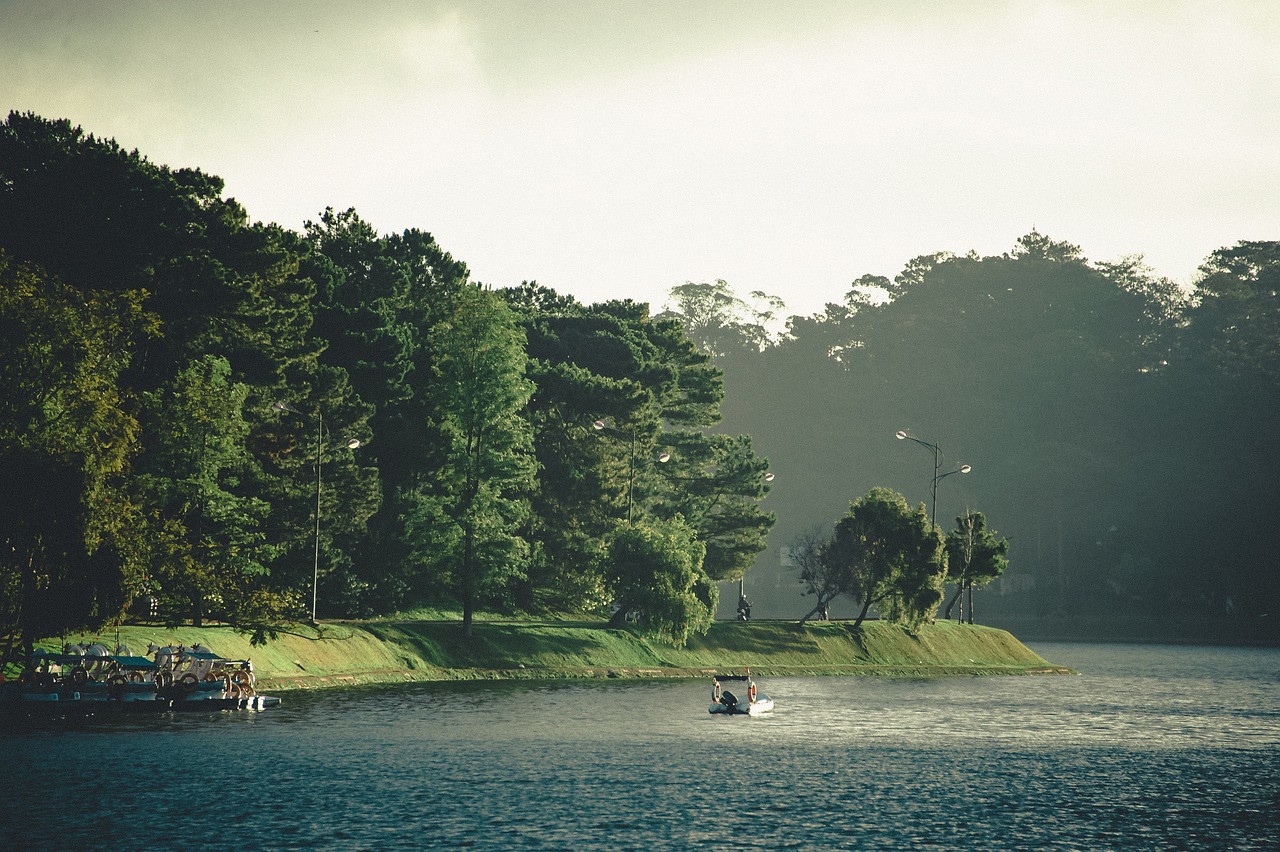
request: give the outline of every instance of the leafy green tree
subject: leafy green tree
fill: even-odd
[[[316,285],[303,265],[307,249],[297,235],[272,225],[251,225],[243,208],[223,195],[223,181],[195,169],[169,169],[62,120],[51,121],[31,114],[11,113],[0,129],[0,242],[17,258],[38,262],[72,287],[86,291],[129,294],[156,320],[150,331],[120,342],[136,354],[117,377],[122,394],[131,399],[164,390],[193,363],[212,353],[228,360],[231,380],[249,386],[244,406],[249,460],[237,474],[239,495],[268,503],[275,509],[269,523],[272,541],[289,543],[290,508],[306,504],[294,498],[288,465],[291,437],[280,433],[271,403],[315,384],[321,343],[309,336]],[[141,472],[157,472],[146,458],[152,447],[144,446],[137,465]],[[173,526],[160,520],[148,547],[160,546],[159,531]],[[289,577],[287,571],[273,575],[272,582]],[[287,561],[292,551],[282,546],[280,552]]]
[[[310,282],[298,277],[298,240],[276,226],[251,226],[241,205],[222,196],[224,181],[194,169],[172,169],[152,163],[136,151],[126,151],[113,140],[96,138],[67,121],[11,112],[0,131],[0,241],[16,258],[36,262],[72,287],[139,294],[145,308],[159,319],[161,333],[135,343],[138,352],[121,381],[136,392],[157,389],[204,353],[217,353],[230,360],[235,378],[254,385],[279,383],[286,367],[307,353],[297,351],[309,320]]]
[[[612,598],[607,577],[607,541],[626,516],[628,448],[634,435],[636,457],[650,458],[656,450],[657,420],[644,414],[650,398],[638,378],[645,340],[631,324],[598,306],[588,307],[534,283],[501,292],[518,316],[527,338],[527,371],[536,388],[526,408],[533,435],[539,473],[527,533],[532,549],[528,575],[520,593],[521,604],[532,611],[606,611]],[[593,423],[608,421],[608,429],[596,429]]]
[[[296,385],[303,395],[273,402],[274,421],[267,461],[268,476],[280,487],[274,494],[274,518],[280,556],[273,565],[270,586],[280,597],[297,599],[299,590],[306,590],[306,599],[317,598],[317,613],[349,614],[366,590],[352,568],[352,554],[369,520],[378,509],[381,494],[377,469],[361,461],[367,444],[373,442],[369,427],[371,408],[356,396],[343,369],[321,364],[307,382]],[[353,439],[361,443],[358,451],[345,446]]]
[[[537,385],[530,407],[541,469],[540,487],[534,499],[537,521],[532,534],[538,546],[530,577],[535,596],[571,608],[597,609],[608,603],[603,546],[619,522],[633,523],[683,513],[707,547],[705,569],[714,579],[739,578],[760,550],[773,518],[759,510],[767,464],[752,453],[749,438],[705,434],[702,430],[716,421],[723,394],[721,375],[675,321],[649,318],[647,306],[625,301],[585,307],[530,283],[505,296],[520,312],[528,332],[530,373]]]
[[[408,527],[419,561],[431,567],[462,604],[464,632],[470,636],[475,609],[482,595],[503,589],[524,572],[528,545],[517,533],[526,519],[534,471],[530,426],[522,415],[534,387],[525,376],[524,340],[510,309],[494,294],[475,287],[459,292],[454,314],[431,330],[437,362],[441,426],[451,445],[447,459],[437,479],[431,483]]]
[[[676,646],[683,646],[691,634],[704,635],[710,627],[718,600],[718,589],[700,567],[705,549],[690,526],[677,516],[669,521],[646,521],[617,530],[610,546],[610,560],[618,608],[611,623],[616,626],[629,616],[634,618],[642,629],[667,636]]]
[[[372,408],[367,425],[375,439],[359,456],[377,469],[380,492],[377,511],[348,549],[350,566],[337,590],[345,609],[354,615],[402,608],[421,593],[408,569],[409,544],[403,523],[415,512],[427,478],[445,462],[448,444],[437,425],[434,354],[427,332],[452,311],[457,294],[466,287],[467,267],[447,254],[429,234],[414,230],[382,237],[352,209],[336,214],[331,208],[306,227],[318,286],[314,336],[325,344],[321,364],[348,372],[353,393]]]
[[[155,330],[135,295],[82,291],[68,286],[35,265],[18,263],[0,250],[0,461],[6,474],[0,478],[0,509],[6,521],[0,529],[1,630],[18,633],[28,651],[36,639],[76,629],[97,627],[119,616],[143,584],[143,567],[138,555],[145,537],[145,523],[123,488],[138,439],[138,424],[117,382],[130,357],[132,342]]]
[[[240,493],[241,479],[250,459],[244,443],[250,430],[242,414],[249,386],[231,380],[229,361],[217,356],[204,356],[182,371],[168,386],[144,396],[146,459],[147,469],[138,471],[137,481],[141,504],[174,524],[166,528],[181,533],[151,569],[151,577],[159,584],[152,590],[170,613],[187,615],[199,627],[207,613],[228,621],[241,602],[241,593],[248,588],[246,577],[264,577],[275,554],[263,532],[270,507],[264,500]]]
[[[987,528],[983,512],[967,511],[956,518],[956,527],[948,533],[945,541],[948,569],[947,580],[957,585],[957,592],[948,604],[944,616],[949,619],[953,607],[966,591],[969,595],[968,622],[973,623],[972,590],[984,587],[1002,575],[1008,565],[1009,543],[1007,539],[997,537],[996,531]],[[962,603],[959,620],[964,620],[964,607]]]
[[[849,592],[862,607],[853,628],[859,627],[874,604],[884,617],[914,632],[934,615],[942,599],[942,589],[946,574],[942,534],[933,526],[923,503],[913,512],[901,495],[889,489],[878,487],[851,504],[847,513],[837,522],[834,539],[827,552],[827,558],[833,561],[837,570],[847,572],[852,584]]]
[[[732,436],[691,431],[675,431],[665,434],[664,439],[671,449],[670,460],[658,469],[667,487],[654,500],[655,511],[661,517],[681,514],[698,533],[698,537],[706,546],[704,569],[713,580],[720,582],[740,579],[754,563],[756,556],[766,547],[766,537],[775,520],[774,516],[763,511],[759,504],[768,492],[768,462],[753,453],[749,436]]]

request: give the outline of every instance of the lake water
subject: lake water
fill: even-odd
[[[778,709],[768,718],[710,716],[710,684],[702,681],[641,681],[430,684],[286,694],[282,705],[269,711],[9,724],[0,736],[4,755],[0,839],[3,849],[166,849],[190,847],[281,849],[412,849],[461,846],[510,849],[678,849],[735,844],[811,849],[1280,849],[1280,649],[1031,643],[1043,657],[1080,670],[1079,676],[909,678],[761,678]]]

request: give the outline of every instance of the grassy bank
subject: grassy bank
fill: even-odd
[[[822,674],[923,676],[945,674],[1018,674],[1067,671],[1041,658],[1004,630],[942,622],[927,627],[917,638],[888,623],[867,622],[855,633],[845,621],[799,626],[791,622],[718,622],[682,650],[627,630],[609,629],[599,622],[476,622],[472,638],[464,638],[456,621],[401,621],[393,622],[330,622],[317,627],[301,626],[263,647],[250,647],[248,637],[224,627],[178,628],[130,625],[119,628],[119,641],[140,654],[150,641],[158,645],[203,645],[227,658],[252,660],[263,689],[278,690],[374,683],[436,680],[634,677],[687,677],[749,668],[761,675],[805,675]],[[68,641],[99,641],[114,647],[117,632],[69,637]]]

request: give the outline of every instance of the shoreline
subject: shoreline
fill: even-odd
[[[868,676],[919,677],[1066,674],[1075,673],[1040,657],[1005,629],[946,622],[925,626],[916,637],[887,622],[866,622],[855,632],[851,622],[716,622],[705,636],[694,637],[681,649],[625,628],[610,628],[602,621],[493,621],[475,621],[472,637],[465,637],[457,621],[322,622],[318,625],[297,625],[264,646],[251,647],[248,637],[225,626],[175,627],[130,624],[99,633],[67,637],[68,642],[99,641],[113,648],[116,640],[137,652],[151,644],[192,646],[198,643],[226,658],[252,660],[260,691],[279,691],[417,682],[549,680],[661,679],[697,678],[746,670],[762,676]]]

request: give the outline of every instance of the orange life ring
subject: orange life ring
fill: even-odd
[[[252,684],[252,676],[247,670],[239,669],[230,673],[230,678],[233,682],[237,683],[246,688]]]
[[[753,702],[756,700],[757,690],[755,683],[751,683],[748,689],[748,698],[749,702]]]
[[[187,692],[193,692],[199,682],[197,675],[192,672],[185,672],[179,677],[178,682],[181,687]]]
[[[720,702],[721,694],[721,687],[720,683],[717,679],[713,685],[713,700],[716,704]]]

